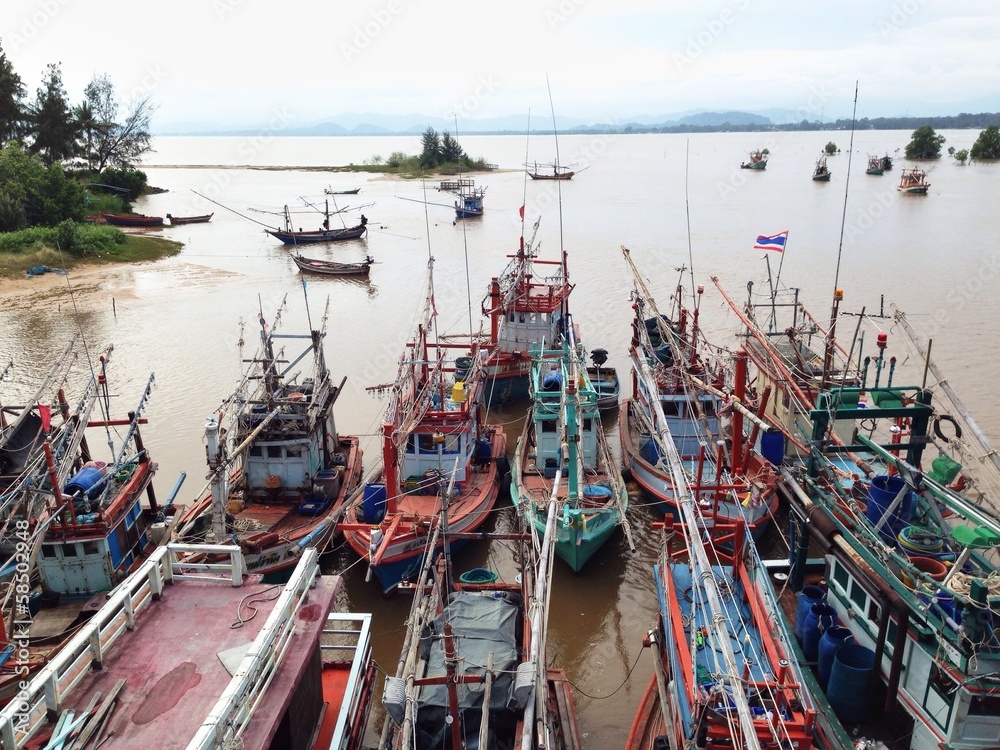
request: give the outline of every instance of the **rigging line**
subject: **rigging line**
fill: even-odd
[[[696,290],[694,276],[693,254],[691,236],[689,189],[688,179],[689,175],[689,139],[686,140],[685,164],[685,208],[687,228],[687,237],[689,256],[689,262],[691,270],[692,305],[697,306]]]
[[[851,161],[853,156],[853,141],[855,130],[857,98],[858,98],[858,82],[856,81],[855,95],[852,116],[852,121],[850,141],[848,155],[848,165],[847,176],[845,182],[845,193],[840,234],[834,283],[834,295],[838,286],[844,234],[846,222],[847,201],[849,192],[850,172]],[[831,327],[835,326],[835,321],[831,319]]]
[[[471,295],[471,281],[469,267],[466,221],[462,221],[463,245],[463,249],[467,288],[467,301],[469,328],[470,348],[474,346],[473,339],[473,321]],[[461,157],[459,157],[459,164],[458,175],[459,181],[461,184],[462,166]],[[455,117],[455,123],[456,143],[459,132],[458,128],[457,115]]]
[[[563,220],[561,180],[555,180],[558,200],[559,233],[560,241],[560,255],[565,263],[565,256],[563,236]],[[553,123],[553,133],[555,144],[556,160],[556,164],[560,164],[558,137],[554,107],[548,75],[546,72],[546,81]],[[563,313],[565,313],[565,301]]]
[[[567,682],[572,686],[574,690],[585,696],[594,700],[604,700],[612,697],[622,689],[628,681],[639,662],[642,656],[642,649],[640,649],[634,662],[620,685],[612,692],[606,695],[600,696],[589,694],[572,681],[567,678]]]
[[[247,220],[267,228],[273,228],[272,226],[241,213],[202,194],[192,189],[193,193],[206,200]]]
[[[522,204],[520,213],[521,225],[521,237],[524,238],[525,215],[526,195],[528,179],[527,162],[529,152],[530,128],[530,108],[529,106],[526,133],[525,160],[526,166],[523,177]]]

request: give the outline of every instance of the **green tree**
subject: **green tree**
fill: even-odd
[[[831,141],[827,143],[824,149],[825,153],[829,155],[835,154],[838,150],[838,149],[835,143]]]
[[[969,151],[966,149],[961,149],[953,153],[954,158],[961,164],[965,164],[968,159],[969,155]]]
[[[134,201],[145,192],[148,185],[147,176],[144,172],[131,168],[108,167],[101,174],[101,183],[113,189],[117,188],[116,193],[130,203]]]
[[[124,119],[119,123],[119,106],[114,86],[107,74],[95,75],[84,91],[85,99],[91,114],[91,121],[86,139],[90,145],[84,156],[99,173],[109,166],[131,168],[138,164],[142,156],[151,149],[149,127],[154,108],[149,97],[140,97],[132,101]]]
[[[920,127],[913,131],[912,139],[905,149],[905,156],[909,159],[928,159],[940,157],[942,146],[946,140],[944,136],[937,135],[930,125]]]
[[[0,43],[0,148],[4,147],[8,142],[19,142],[23,121],[22,101],[25,91],[22,80],[13,68]]]
[[[38,155],[28,153],[15,145],[8,145],[0,153],[0,231],[13,231],[31,226],[54,226],[67,218],[82,222],[84,214],[84,190],[80,183],[67,177],[59,164],[46,166]]]
[[[35,102],[28,108],[28,128],[31,142],[29,148],[32,153],[38,154],[46,165],[54,164],[72,156],[75,150],[76,127],[62,80],[60,64],[48,64],[47,75],[41,88],[37,89]]]
[[[439,137],[437,133],[432,127],[428,127],[422,136],[422,151],[420,157],[420,167],[426,169],[432,169],[441,163],[441,145]]]
[[[464,151],[455,139],[451,137],[447,130],[443,132],[440,150],[442,162],[448,164],[458,164],[464,155]]]
[[[1000,130],[997,126],[991,125],[981,132],[971,150],[971,155],[973,159],[1000,159]]]

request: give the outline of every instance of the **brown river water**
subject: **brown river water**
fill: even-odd
[[[146,410],[145,443],[159,465],[157,492],[164,499],[185,471],[177,503],[190,502],[205,485],[204,422],[233,387],[240,365],[240,323],[246,322],[247,356],[253,351],[258,309],[269,322],[285,298],[281,327],[288,334],[307,330],[305,299],[314,326],[327,314],[326,357],[335,377],[348,376],[336,409],[340,431],[362,435],[368,470],[380,459],[376,432],[386,403],[365,388],[393,380],[397,359],[421,305],[429,253],[432,257],[440,330],[460,335],[480,325],[480,301],[522,233],[517,209],[525,204],[528,227],[541,215],[539,257],[554,258],[565,248],[574,289],[570,307],[587,348],[603,347],[624,377],[630,331],[632,278],[620,248],[626,245],[663,309],[679,278],[705,286],[701,309],[705,326],[716,344],[735,345],[738,323],[709,279],[717,275],[729,294],[742,301],[750,279],[762,290],[768,283],[763,251],[752,249],[756,235],[790,231],[779,282],[802,288],[801,298],[818,318],[828,317],[838,264],[844,311],[890,314],[892,303],[903,309],[920,336],[933,339],[933,357],[991,440],[1000,439],[1000,409],[989,384],[1000,362],[1000,218],[993,209],[1000,184],[1000,165],[959,165],[946,157],[931,166],[929,196],[902,196],[895,189],[909,132],[856,132],[848,186],[849,132],[809,133],[595,136],[561,136],[560,162],[577,164],[578,175],[568,182],[526,182],[523,163],[553,161],[552,136],[459,137],[468,154],[498,164],[499,171],[471,175],[486,190],[485,217],[453,223],[452,195],[435,191],[440,177],[423,182],[305,168],[355,163],[421,148],[419,138],[160,137],[144,168],[151,184],[168,191],[140,200],[134,210],[149,215],[215,213],[211,222],[156,230],[185,244],[180,255],[159,262],[109,269],[95,276],[73,273],[39,294],[40,279],[19,281],[0,309],[0,359],[16,363],[9,381],[0,383],[0,404],[20,403],[76,329],[83,333],[92,351],[114,343],[109,380],[124,412],[133,405],[151,372],[156,388]],[[654,621],[656,605],[651,569],[657,550],[654,516],[638,501],[632,519],[635,553],[619,532],[578,576],[556,561],[549,626],[549,661],[564,668],[573,683],[581,733],[587,748],[621,747],[653,666],[641,640]],[[375,257],[369,282],[311,276],[305,288],[288,251],[256,222],[275,226],[286,203],[303,229],[318,228],[325,190],[361,189],[357,196],[335,195],[337,208],[361,209],[369,219],[368,239],[310,248],[304,254],[343,262]],[[409,603],[405,594],[385,598],[349,551],[338,549],[328,556],[326,568],[345,574],[344,605],[373,613],[375,658],[384,670],[394,673]],[[890,352],[899,358],[897,382],[918,382],[923,365],[889,318],[863,322],[868,351],[878,330],[890,333]],[[457,570],[487,566],[513,577],[512,551],[506,542],[469,546],[456,559]],[[506,428],[511,453],[524,418],[524,405],[489,415]],[[831,183],[809,180],[819,151],[830,140],[843,150],[829,159]],[[864,175],[867,155],[896,155],[896,169],[880,177]],[[769,148],[771,160],[763,173],[738,169],[751,149]],[[969,148],[978,132],[945,130],[946,145]],[[504,496],[496,511],[495,528],[508,530],[515,520]],[[773,276],[783,256],[768,253]],[[358,222],[355,209],[343,218],[347,226]],[[768,553],[782,556],[779,537]],[[857,317],[843,326],[853,333]]]

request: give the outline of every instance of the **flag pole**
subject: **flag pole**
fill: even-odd
[[[788,233],[786,230],[785,235],[785,244],[781,251],[781,259],[779,262],[779,266],[775,280],[775,287],[778,287],[785,253],[787,246]]]
[[[770,298],[772,313],[769,323],[769,332],[773,331],[773,328],[776,324],[776,318],[775,283],[772,277],[769,256],[765,252],[765,258],[768,275],[768,280],[770,292]]]

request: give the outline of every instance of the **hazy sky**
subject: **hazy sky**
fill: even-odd
[[[549,76],[556,114],[600,123],[700,109],[793,109],[808,119],[850,116],[856,80],[859,85],[858,116],[955,114],[965,111],[1000,111],[1000,4],[994,0],[841,0],[833,4],[798,0],[720,0],[713,2],[558,0],[326,0],[173,0],[166,2],[103,0],[3,0],[0,42],[32,99],[48,63],[60,62],[68,95],[75,104],[94,74],[108,74],[125,101],[133,93],[149,94],[158,108],[153,119],[154,132],[182,125],[299,127],[347,112],[413,113],[457,119],[459,129],[470,129],[477,118],[511,115],[551,118],[545,76]]]

